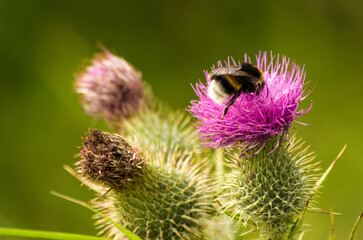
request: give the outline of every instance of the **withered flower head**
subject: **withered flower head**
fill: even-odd
[[[77,156],[81,157],[81,160],[76,163],[77,171],[85,177],[106,185],[112,188],[120,188],[124,184],[128,182],[134,182],[137,177],[143,175],[145,166],[145,163],[135,150],[125,139],[118,135],[109,133],[94,129],[89,129],[87,136],[83,140],[83,146],[80,153]]]

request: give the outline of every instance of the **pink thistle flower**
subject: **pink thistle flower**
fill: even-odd
[[[242,93],[230,107],[225,117],[221,119],[226,103],[231,99],[231,95],[221,106],[213,101],[208,95],[208,87],[211,81],[209,78],[210,74],[206,70],[205,73],[207,83],[198,82],[193,88],[200,100],[193,100],[187,110],[197,119],[197,132],[201,139],[203,146],[213,148],[225,148],[241,146],[245,147],[245,151],[252,148],[261,149],[270,139],[279,136],[276,147],[282,137],[288,135],[292,122],[299,118],[310,110],[311,106],[305,110],[298,110],[299,102],[307,96],[303,96],[305,73],[304,69],[294,63],[290,63],[290,60],[283,55],[281,63],[278,54],[275,61],[272,54],[269,62],[266,52],[260,53],[256,57],[257,67],[262,70],[264,78],[266,84],[260,94],[252,93]],[[236,63],[232,57],[230,61],[229,57],[224,66],[220,60],[217,64],[218,67],[242,66],[240,62]],[[251,63],[251,59],[245,54],[244,62]],[[212,69],[216,69],[213,65]]]
[[[138,111],[143,100],[143,85],[141,79],[141,74],[134,69],[127,61],[110,53],[109,51],[105,50],[103,54],[96,55],[92,62],[92,65],[87,67],[85,71],[77,77],[75,85],[76,85],[76,92],[82,95],[83,99],[82,104],[85,111],[90,115],[99,118],[103,118],[108,121],[116,121],[122,118],[128,118]]]

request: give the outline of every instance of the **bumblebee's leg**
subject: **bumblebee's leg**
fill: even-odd
[[[235,101],[240,94],[238,93],[236,93],[226,105],[224,110],[223,112],[223,116],[222,114],[221,121],[227,113],[229,108]]]
[[[261,85],[260,83],[256,92],[256,96],[257,96],[262,92],[264,88],[268,88],[266,90],[266,97],[268,97],[269,93],[269,89],[266,83],[264,82],[263,81]]]

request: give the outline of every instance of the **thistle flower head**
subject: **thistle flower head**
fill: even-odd
[[[141,79],[141,74],[134,69],[129,63],[122,58],[116,56],[105,50],[104,54],[99,54],[92,60],[92,65],[87,67],[85,71],[77,77],[75,85],[76,85],[76,92],[82,95],[83,99],[82,105],[85,111],[90,115],[99,118],[103,118],[108,121],[116,121],[122,118],[127,118],[138,112],[140,106],[143,100],[143,85]]]
[[[304,99],[304,86],[305,70],[294,63],[290,63],[290,60],[283,55],[281,63],[278,55],[274,61],[275,56],[271,55],[271,59],[268,61],[267,52],[256,55],[256,66],[262,70],[265,83],[265,86],[260,94],[252,93],[242,93],[230,107],[225,117],[221,119],[226,103],[233,97],[233,93],[221,106],[213,101],[208,95],[208,88],[211,82],[209,71],[205,71],[206,79],[206,84],[201,82],[197,83],[194,89],[199,99],[191,102],[191,105],[188,110],[197,119],[198,127],[197,132],[206,147],[219,148],[225,148],[237,146],[243,146],[247,149],[253,148],[258,146],[263,147],[268,141],[274,137],[288,134],[291,123],[309,111],[310,108],[306,110],[298,110],[299,102]],[[222,67],[241,66],[240,62],[236,63],[231,57],[232,62],[228,59],[223,66],[222,62],[218,62],[217,66]],[[252,63],[251,59],[245,54],[244,62]],[[212,69],[216,69],[213,65]]]
[[[129,182],[134,182],[137,176],[143,175],[145,166],[145,162],[141,158],[132,146],[122,137],[116,134],[111,134],[98,130],[90,129],[87,136],[84,140],[82,149],[78,155],[82,159],[76,163],[77,170],[80,174],[89,179],[106,185],[112,188],[119,188]]]

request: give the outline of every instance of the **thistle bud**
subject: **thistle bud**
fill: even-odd
[[[310,163],[313,158],[307,149],[301,149],[302,145],[293,140],[291,144],[285,141],[276,148],[274,152],[270,153],[275,147],[277,141],[270,141],[261,152],[253,156],[248,157],[244,157],[237,153],[231,155],[230,167],[234,170],[227,177],[228,181],[227,185],[228,193],[230,200],[225,207],[233,210],[232,216],[234,216],[245,223],[252,222],[257,228],[264,239],[279,240],[285,239],[294,223],[302,212],[309,198],[309,194],[316,180],[315,170],[315,164]]]
[[[85,71],[78,76],[75,83],[76,92],[82,95],[82,104],[85,111],[90,115],[99,118],[103,118],[107,121],[114,122],[124,118],[129,118],[138,112],[143,102],[143,85],[141,79],[141,74],[138,72],[125,60],[112,54],[106,50],[103,54],[96,55],[92,62],[92,65],[87,67]]]

